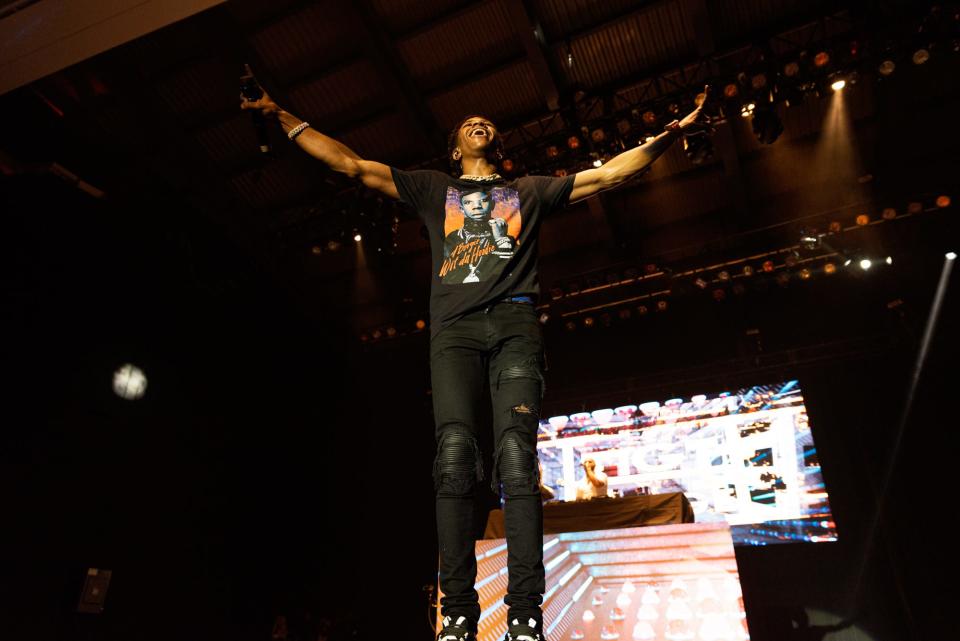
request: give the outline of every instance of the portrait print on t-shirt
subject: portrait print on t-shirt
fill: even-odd
[[[466,284],[483,282],[497,278],[517,249],[522,224],[518,190],[500,186],[478,185],[474,188],[448,187],[445,206],[444,241],[444,259],[440,269],[439,276],[443,284]]]

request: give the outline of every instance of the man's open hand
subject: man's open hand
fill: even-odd
[[[689,114],[679,121],[674,121],[667,125],[666,129],[670,131],[676,131],[682,133],[688,131],[707,130],[712,133],[713,127],[707,114],[705,113],[704,108],[708,101],[710,96],[710,86],[705,86],[703,94],[705,99]]]

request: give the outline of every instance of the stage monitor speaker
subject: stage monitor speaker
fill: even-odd
[[[94,568],[88,568],[77,608],[77,612],[98,614],[103,611],[106,596],[112,574],[111,570],[106,570]]]

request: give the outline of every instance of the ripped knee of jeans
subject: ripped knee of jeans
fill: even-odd
[[[435,489],[439,495],[456,496],[465,496],[472,495],[478,482],[482,477],[482,462],[477,441],[473,435],[465,431],[451,430],[444,433],[439,439],[433,472]]]
[[[495,457],[493,489],[496,493],[502,484],[503,493],[506,498],[522,496],[539,496],[540,492],[539,468],[535,446],[523,439],[518,433],[510,432],[504,435]]]
[[[532,380],[538,383],[540,392],[539,395],[542,398],[545,388],[542,363],[540,357],[532,357],[523,362],[503,368],[499,373],[497,379],[497,383],[498,387],[509,382],[521,380]]]

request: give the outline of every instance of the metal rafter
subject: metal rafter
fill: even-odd
[[[559,95],[558,84],[544,52],[545,37],[539,21],[532,17],[532,10],[521,0],[503,0],[504,6],[515,28],[515,33],[521,40],[526,51],[528,63],[533,71],[534,77],[550,111],[557,111],[559,107]]]

